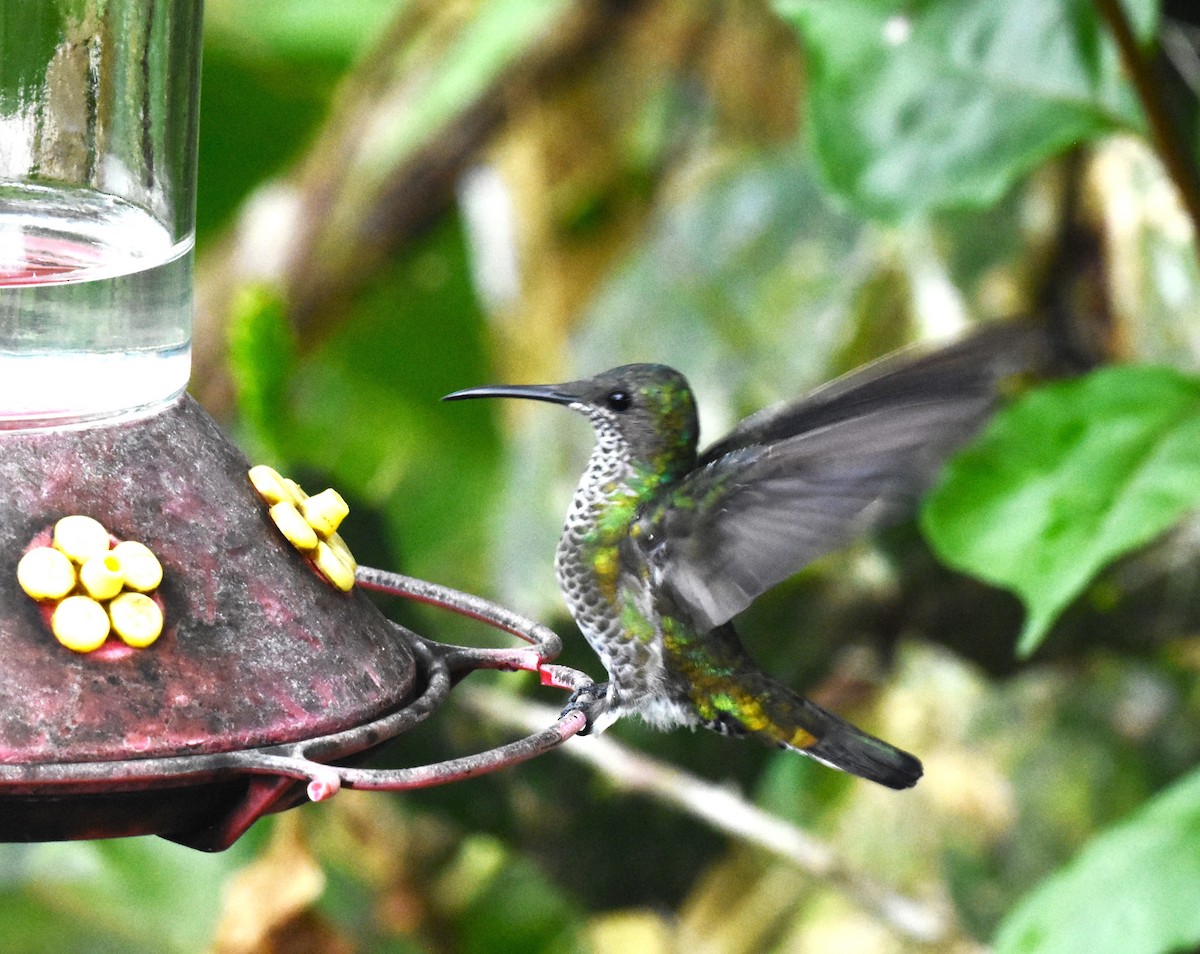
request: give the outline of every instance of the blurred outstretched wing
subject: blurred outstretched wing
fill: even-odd
[[[994,326],[943,350],[914,357],[906,352],[877,362],[826,385],[801,400],[754,414],[701,456],[696,469],[662,500],[641,515],[633,536],[665,589],[701,627],[712,628],[730,619],[760,594],[817,557],[906,515],[936,476],[944,460],[976,432],[992,412],[1005,381],[1018,373],[1044,368],[1050,351],[1040,330],[1024,325]]]

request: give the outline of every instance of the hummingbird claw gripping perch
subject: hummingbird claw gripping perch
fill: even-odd
[[[604,715],[608,708],[607,696],[609,687],[608,683],[591,683],[575,690],[562,710],[562,716],[575,711],[585,714],[586,722],[584,727],[577,734],[584,736],[591,734],[600,718]]]

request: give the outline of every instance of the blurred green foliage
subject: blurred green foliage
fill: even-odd
[[[1017,648],[1025,656],[1040,646],[1055,619],[1109,561],[1152,540],[1200,502],[1200,382],[1166,367],[1117,367],[1038,391],[998,415],[986,436],[951,464],[923,511],[923,528],[945,561],[980,577],[1020,592],[1030,610]]]
[[[1194,370],[1200,347],[1200,285],[1193,226],[1147,143],[1147,118],[1097,4],[1076,0],[866,2],[644,0],[640,3],[208,0],[199,197],[201,334],[221,352],[192,382],[248,453],[313,486],[335,485],[352,503],[344,535],[360,559],[488,595],[552,624],[568,638],[563,662],[600,674],[563,612],[550,567],[560,521],[592,436],[583,424],[541,409],[438,404],[441,394],[485,381],[562,379],[631,360],[666,361],[694,382],[708,439],[743,415],[905,343],[1014,313],[1071,314],[1110,354]],[[742,628],[766,667],[923,756],[928,774],[913,793],[879,791],[801,759],[706,734],[660,735],[633,723],[611,733],[668,764],[729,786],[825,840],[845,868],[932,906],[944,932],[929,944],[831,878],[816,877],[556,753],[499,775],[405,796],[352,793],[260,823],[227,854],[207,857],[155,839],[0,849],[5,951],[281,951],[970,950],[993,939],[1002,951],[1066,951],[1087,926],[1090,951],[1163,951],[1197,942],[1200,883],[1192,876],[1200,730],[1196,549],[1191,519],[1193,378],[1133,366],[1032,393],[953,466],[923,521],[948,563],[1016,590],[1035,611],[1022,646],[1041,654],[1018,665],[1019,612],[1008,595],[940,568],[910,526],[824,559],[750,608]],[[477,714],[459,689],[443,714],[380,756],[401,765],[436,760],[512,737]],[[477,625],[393,603],[387,612],[441,640],[486,641]],[[1143,43],[1166,30],[1152,1],[1121,5]],[[532,679],[474,678],[522,701]]]
[[[1192,773],[1122,823],[1094,840],[1069,866],[1041,886],[1015,910],[997,938],[997,950],[1003,954],[1019,952],[1073,952],[1081,950],[1155,952],[1191,949],[1200,941],[1200,911],[1195,904],[1195,885],[1200,876],[1197,839],[1200,832],[1200,774]]]
[[[1130,85],[1123,80],[1117,49],[1107,38],[1097,6],[1087,0],[1022,0],[1000,4],[948,1],[922,3],[915,17],[904,4],[857,0],[833,5],[814,0],[779,0],[775,7],[798,27],[809,53],[812,138],[819,166],[831,187],[869,214],[896,218],[935,207],[988,207],[1031,169],[1073,144],[1122,128],[1141,130],[1145,124]],[[1138,37],[1152,37],[1158,17],[1154,0],[1129,0],[1124,5]]]

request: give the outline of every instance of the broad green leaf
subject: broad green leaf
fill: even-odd
[[[940,484],[928,498],[921,517],[926,535],[946,563],[990,582],[1017,591],[1029,612],[1017,651],[1024,655],[1037,648],[1060,611],[1114,558],[1147,543],[1200,501],[1200,381],[1168,368],[1128,366],[1111,368],[1034,392],[998,415],[981,439],[949,464]]]
[[[801,33],[807,53],[811,137],[827,184],[859,208],[877,217],[896,218],[929,208],[987,207],[1020,177],[1057,152],[1117,128],[1142,128],[1141,114],[1131,90],[1121,76],[1119,55],[1089,0],[932,0],[917,4],[879,0],[776,0],[776,9]],[[1126,5],[1140,37],[1153,31],[1157,8],[1153,0],[1131,0]]]
[[[1148,954],[1193,949],[1200,941],[1200,772],[1194,772],[1143,806],[1134,816],[1093,840],[1073,862],[1042,884],[1012,911],[1000,928],[996,941],[997,954]]]

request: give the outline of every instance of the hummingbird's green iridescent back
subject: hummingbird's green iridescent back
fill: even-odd
[[[624,713],[636,713],[657,726],[702,725],[730,735],[751,734],[896,789],[913,786],[923,772],[918,760],[820,708],[762,671],[745,650],[730,620],[756,597],[816,557],[906,513],[935,476],[945,458],[976,431],[989,414],[1006,379],[1044,361],[1045,341],[1025,326],[999,326],[932,355],[888,359],[820,389],[806,398],[754,415],[698,457],[696,404],[685,377],[665,365],[630,364],[569,384],[485,387],[458,392],[449,398],[520,397],[567,405],[590,419],[598,440],[570,505],[556,556],[557,577],[572,615],[609,673],[598,729]]]

